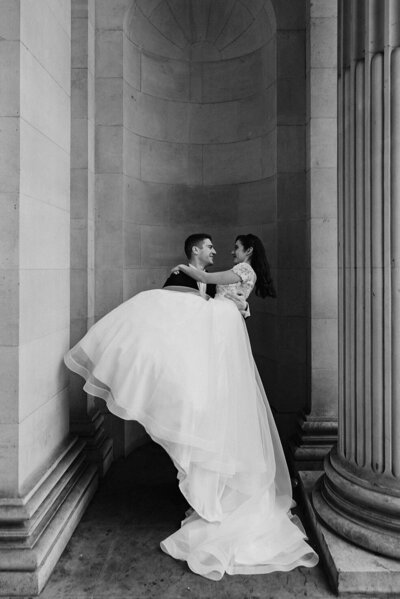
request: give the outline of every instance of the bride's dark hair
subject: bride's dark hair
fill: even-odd
[[[257,276],[257,279],[255,285],[255,294],[263,298],[268,296],[275,298],[276,296],[276,292],[271,275],[270,268],[266,255],[265,249],[260,239],[256,236],[252,234],[247,234],[245,235],[238,235],[236,240],[241,242],[245,250],[252,248],[253,250],[250,259],[250,263]]]

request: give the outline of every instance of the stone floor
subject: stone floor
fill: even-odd
[[[158,542],[177,528],[186,508],[186,504],[177,487],[174,468],[166,454],[155,444],[147,444],[134,452],[126,459],[114,463],[62,556],[47,585],[40,595],[40,599],[190,599],[201,598],[242,599],[289,599],[306,597],[310,599],[326,599],[336,597],[329,588],[321,566],[311,569],[299,568],[291,572],[252,576],[225,576],[222,581],[212,582],[192,573],[183,562],[178,562],[161,552]],[[360,599],[366,596],[352,595],[354,599]]]

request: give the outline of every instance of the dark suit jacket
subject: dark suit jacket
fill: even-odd
[[[183,286],[191,288],[198,290],[198,286],[196,281],[181,271],[177,274],[172,273],[168,278],[162,287],[171,286]],[[216,292],[216,284],[211,284],[206,286],[206,292],[210,297],[214,297]]]

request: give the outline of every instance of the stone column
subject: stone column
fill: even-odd
[[[337,345],[337,172],[337,100],[336,96],[337,76],[337,3],[329,0],[308,0],[307,5],[307,63],[306,67],[307,97],[307,213],[309,260],[307,336],[308,340],[307,361],[308,383],[308,409],[299,416],[297,431],[291,443],[291,457],[298,470],[322,469],[323,460],[337,439],[338,356]]]
[[[95,279],[94,275],[95,183],[95,121],[95,4],[86,0],[72,0],[71,28],[72,44],[71,79],[71,290],[70,314],[71,318],[70,341],[72,346],[82,337],[94,322],[94,311]],[[113,459],[112,440],[106,436],[103,425],[104,418],[95,405],[94,398],[86,395],[82,389],[82,378],[70,372],[70,395],[71,431],[86,441],[86,450],[90,461],[96,463],[102,475],[106,472]]]
[[[400,3],[396,0],[360,0],[353,2],[340,0],[339,118],[339,367],[340,377],[339,400],[339,436],[337,449],[332,450],[325,463],[325,473],[313,494],[314,506],[321,518],[339,534],[367,549],[391,557],[400,558],[400,46]]]
[[[69,345],[70,225],[70,114],[71,6],[68,0],[50,3],[45,0],[30,2],[14,0],[0,5],[0,205],[0,311],[0,584],[0,595],[35,595],[40,592],[81,517],[97,486],[97,469],[86,462],[83,442],[69,435],[68,377],[61,361]]]

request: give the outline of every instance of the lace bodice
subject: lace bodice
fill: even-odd
[[[246,300],[251,292],[255,284],[257,278],[255,273],[251,266],[247,263],[243,262],[238,264],[237,264],[232,268],[233,272],[239,276],[241,280],[239,282],[226,285],[217,285],[216,290],[216,296],[224,296],[228,293],[235,293],[238,291],[242,291],[244,294]]]

